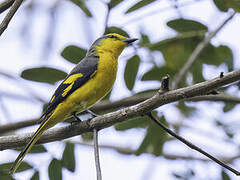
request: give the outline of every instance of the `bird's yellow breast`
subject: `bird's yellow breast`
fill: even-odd
[[[109,53],[100,53],[99,56],[99,61],[97,70],[95,76],[93,77],[85,84],[77,90],[68,98],[69,100],[81,105],[84,109],[88,108],[104,97],[111,89],[114,83],[116,78],[117,68],[117,58],[116,58]]]
[[[98,66],[97,70],[95,74],[92,78],[88,80],[89,81],[75,91],[64,101],[58,105],[51,116],[51,125],[49,123],[49,126],[53,126],[61,119],[66,118],[66,117],[71,115],[72,112],[80,112],[85,110],[85,109],[90,107],[98,101],[102,99],[111,89],[114,83],[116,78],[117,68],[117,58],[110,53],[101,53],[100,51],[99,55],[99,59]]]

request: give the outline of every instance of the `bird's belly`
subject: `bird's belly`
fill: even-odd
[[[85,84],[73,93],[67,98],[67,101],[76,103],[76,111],[82,111],[90,107],[98,101],[100,100],[111,90],[116,78],[116,70],[112,69],[113,70],[109,69],[108,70],[98,71],[95,76],[91,79]]]
[[[106,64],[106,59],[105,57],[105,62],[101,64],[101,58],[100,60],[97,72],[94,77],[90,79],[83,85],[78,89],[74,91],[71,95],[68,96],[64,102],[65,103],[60,103],[54,112],[52,116],[57,122],[57,119],[63,119],[67,117],[72,115],[73,112],[80,112],[85,110],[85,109],[90,107],[103,98],[111,89],[114,83],[116,78],[117,66],[117,59],[111,59],[113,58],[108,59],[108,61]]]

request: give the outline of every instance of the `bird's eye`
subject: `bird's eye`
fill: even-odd
[[[115,38],[117,37],[113,35],[109,35],[108,38]]]

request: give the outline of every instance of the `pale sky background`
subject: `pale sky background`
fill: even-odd
[[[41,65],[55,67],[63,70],[69,72],[74,65],[66,61],[60,56],[60,52],[68,45],[72,44],[88,48],[95,39],[102,35],[104,27],[105,13],[103,16],[103,8],[106,13],[106,7],[101,1],[89,0],[87,4],[94,17],[90,19],[83,16],[76,6],[68,2],[63,1],[57,17],[62,20],[57,22],[57,34],[52,51],[49,56],[49,60],[42,60],[42,47],[47,28],[48,23],[47,8],[49,3],[53,3],[55,1],[42,0],[39,8],[31,18],[34,18],[31,28],[31,39],[27,47],[22,41],[20,35],[20,31],[23,25],[29,19],[25,15],[22,6],[19,10],[11,22],[8,28],[1,37],[0,46],[0,71],[9,72],[13,74],[20,74],[24,69],[41,66]],[[188,168],[193,168],[197,174],[198,179],[219,179],[220,171],[220,167],[214,163],[204,163],[196,161],[189,162],[181,161],[168,161],[161,157],[157,157],[147,154],[139,156],[124,156],[110,150],[100,150],[100,158],[103,177],[104,180],[109,180],[113,179],[118,180],[122,179],[141,180],[147,179],[152,180],[167,179],[173,179],[170,171],[183,172]],[[124,15],[125,10],[138,1],[133,0],[131,1],[125,1],[115,8],[110,15],[109,25],[114,25],[122,27],[134,38],[139,37],[139,30],[150,35],[152,43],[175,35],[175,32],[166,26],[166,22],[179,16],[175,11],[170,9],[144,17],[143,15],[156,11],[163,10],[172,5],[171,1],[164,0],[156,2],[149,6],[129,15]],[[0,120],[1,124],[40,117],[42,104],[37,101],[16,101],[12,99],[1,97],[8,111],[4,112],[0,108]],[[184,18],[188,18],[202,22],[212,30],[219,26],[223,20],[227,18],[230,14],[225,14],[218,11],[211,1],[204,0],[182,8],[180,10]],[[224,133],[218,130],[212,128],[216,125],[210,119],[222,119],[234,122],[240,117],[234,116],[222,115],[221,109],[224,104],[214,103],[209,103],[211,106],[211,113],[206,107],[206,103],[196,103],[202,114],[197,114],[192,118],[196,121],[187,121],[187,124],[203,130],[208,133],[213,133],[220,138],[224,138]],[[79,179],[79,178],[92,180],[96,179],[93,150],[92,148],[80,146],[76,146],[75,153],[77,161],[75,173],[72,173],[66,170],[63,171],[63,179]],[[137,129],[121,132],[112,131],[113,127],[101,131],[99,135],[99,144],[111,144],[136,149],[144,136],[145,131],[141,129]],[[240,27],[239,14],[232,19],[211,42],[216,45],[228,45],[233,51],[235,59],[235,68],[240,68],[240,48],[239,44],[240,40],[239,31]],[[209,140],[208,136],[199,136],[198,133],[188,129],[185,131],[181,131],[181,135],[199,145],[204,149],[215,155],[228,154],[232,154],[237,151],[230,144]],[[48,165],[53,157],[60,159],[62,155],[64,144],[63,142],[53,142],[45,145],[49,152],[44,154],[26,156],[25,160],[31,164],[40,167],[41,179],[46,179]],[[123,72],[127,57],[131,56],[134,48],[130,47],[123,52],[119,60],[119,65],[118,76],[113,91],[112,99],[115,100],[128,96],[132,95],[125,87],[123,76]],[[28,82],[24,80],[19,80],[20,84],[28,84],[30,89],[46,101],[49,100],[57,85],[55,86],[32,82]],[[203,157],[178,141],[172,141],[164,145],[164,152],[196,156]],[[0,89],[5,92],[20,93],[25,96],[29,93],[28,89],[24,89],[13,81],[0,76]],[[172,106],[167,105],[158,109],[173,122],[183,121],[183,117]],[[205,77],[208,79],[218,76],[220,71],[226,72],[226,67],[217,67],[205,68]],[[0,163],[12,161],[16,158],[17,154],[10,150],[0,151]],[[134,90],[137,92],[152,86],[159,87],[159,83],[151,82],[138,82]],[[16,179],[29,179],[32,175],[34,171],[28,171],[16,174]],[[38,127],[34,125],[34,129],[32,127],[24,129],[18,132],[31,132]],[[91,36],[86,36],[86,31],[85,26],[90,26],[92,31]],[[141,73],[152,67],[148,63],[141,67]],[[143,58],[148,55],[140,48],[139,53]],[[234,167],[240,170],[240,161],[235,161]],[[160,53],[156,52],[154,56],[157,60],[162,58]],[[233,141],[239,142],[240,138],[238,133]],[[238,105],[234,110],[237,113],[240,109]],[[182,4],[190,2],[189,0],[182,0]],[[237,177],[229,173],[233,180]],[[4,17],[5,13],[0,16],[0,21]],[[71,139],[79,140],[79,136]],[[232,93],[235,93],[236,89],[232,89]],[[200,118],[207,121],[196,120]]]

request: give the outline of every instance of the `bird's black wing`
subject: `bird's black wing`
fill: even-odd
[[[81,87],[83,85],[91,78],[93,78],[97,70],[99,57],[97,56],[87,56],[77,65],[73,69],[70,73],[58,87],[52,97],[48,105],[46,110],[40,119],[48,114],[53,110],[71,94],[77,89]]]

